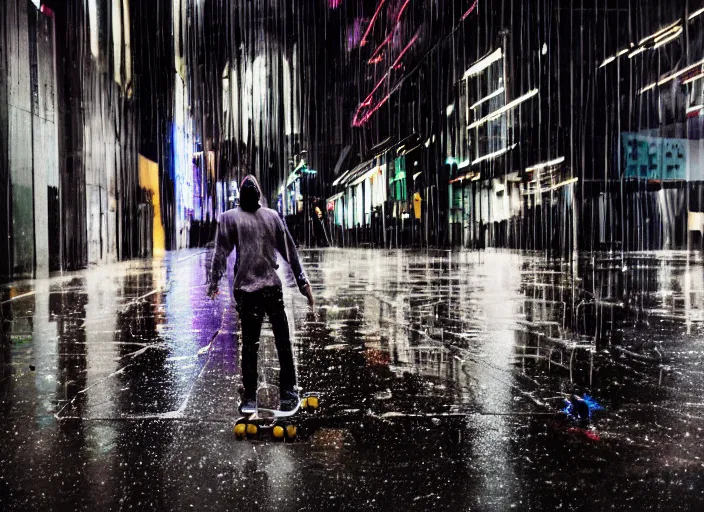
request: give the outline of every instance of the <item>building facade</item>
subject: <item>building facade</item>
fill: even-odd
[[[383,159],[397,169],[386,174],[387,195],[397,203],[383,206],[385,234],[366,241],[385,246],[429,245],[471,247],[507,247],[568,255],[575,249],[651,250],[684,248],[701,243],[699,157],[702,56],[701,5],[691,1],[666,6],[658,2],[608,2],[594,6],[560,2],[515,2],[501,8],[481,1],[447,3],[444,9],[425,2],[411,9],[402,2],[381,2],[358,19],[359,34],[350,58],[360,67],[386,66],[365,86],[373,92],[362,99],[350,122],[361,132],[360,161],[381,158],[372,147],[378,142],[386,145]],[[342,209],[343,197],[354,195],[353,186],[341,173],[330,190],[331,214],[328,222],[344,231],[364,228],[352,208]],[[359,238],[349,232],[343,243],[352,243]],[[406,220],[418,234],[407,234]]]

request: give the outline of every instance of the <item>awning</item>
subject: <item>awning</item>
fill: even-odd
[[[344,196],[344,192],[340,192],[340,193],[335,194],[332,196],[328,198],[327,197],[326,203],[333,202],[343,197]]]
[[[353,170],[339,178],[333,184],[333,186],[339,185],[344,186],[350,182],[357,179],[361,175],[369,172],[369,168],[374,165],[374,159],[367,161],[362,163],[356,166]]]
[[[343,173],[343,174],[333,181],[332,185],[333,187],[338,185],[339,182],[349,175],[350,171],[348,170]]]
[[[451,184],[458,182],[461,182],[465,180],[470,180],[475,181],[479,178],[480,174],[479,171],[470,171],[470,172],[464,175],[455,178],[450,180],[448,183]]]
[[[289,176],[287,180],[286,187],[290,186],[293,183],[301,176],[296,172],[298,171],[293,171]]]
[[[354,186],[359,184],[363,182],[365,180],[369,178],[378,172],[379,167],[373,167],[373,168],[364,173],[360,176],[356,178],[353,182],[350,183],[350,186]]]

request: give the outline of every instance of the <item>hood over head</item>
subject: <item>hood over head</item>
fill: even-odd
[[[262,197],[261,188],[254,175],[247,175],[242,179],[240,190],[240,200],[239,204],[242,209],[249,212],[255,212],[262,204]]]

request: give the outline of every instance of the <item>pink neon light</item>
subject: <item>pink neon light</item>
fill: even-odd
[[[401,16],[406,8],[410,0],[406,0],[404,4],[402,6],[397,16],[396,20],[397,24],[400,20]]]
[[[359,119],[361,108],[368,107],[372,102],[372,98],[377,89],[390,77],[390,73],[392,69],[397,69],[397,65],[403,56],[416,41],[418,38],[418,34],[416,34],[400,53],[392,65],[382,78],[376,85],[372,91],[359,106],[353,118],[353,126],[358,127],[365,123],[371,116],[375,112],[387,101],[391,94],[397,90],[400,85],[400,82],[380,101]]]
[[[410,47],[418,39],[418,35],[416,34],[407,45],[401,52],[391,67],[393,69],[395,69],[397,64]]]
[[[362,102],[355,113],[353,120],[353,126],[357,127],[364,123],[375,110],[378,109],[379,105],[369,112],[359,121],[358,117],[362,108],[371,105],[374,92],[378,89],[385,80],[388,75],[388,71],[381,80],[377,84],[372,91],[367,97],[364,102]]]
[[[40,12],[52,18],[56,17],[53,11],[53,10],[45,5],[41,5],[40,10]]]
[[[414,43],[418,36],[416,35],[409,43],[400,54],[394,63],[384,75],[381,79],[376,85],[370,93],[360,105],[357,112],[363,107],[370,105],[373,96],[376,91],[384,82],[388,78],[390,70],[394,68],[399,60],[412,44]]]
[[[377,7],[377,8],[369,25],[363,36],[361,41],[360,46],[364,46],[367,43],[366,39],[377,18],[382,7],[386,0],[381,0]]]
[[[373,53],[371,57],[368,62],[368,64],[376,64],[382,61],[384,59],[377,55],[385,45],[389,42],[393,35],[393,31],[392,30],[377,48]],[[398,23],[410,0],[406,0],[402,6],[398,14],[396,19],[396,23]]]
[[[334,9],[340,6],[342,2],[342,0],[329,0],[329,7],[333,9]]]
[[[475,0],[475,1],[465,13],[461,16],[460,21],[462,21],[477,7],[478,1],[479,0]]]
[[[353,126],[359,127],[367,121],[371,116],[375,112],[381,107],[400,86],[402,84],[398,83],[389,93],[368,112],[363,116],[361,120],[356,120],[358,114],[355,114],[355,119],[353,122]]]
[[[388,71],[376,85],[370,94],[365,98],[364,102],[361,103],[357,111],[357,114],[361,108],[364,107],[371,105],[373,96],[376,91],[382,84],[386,79],[388,73]]]
[[[374,113],[390,98],[391,93],[389,93],[366,114],[362,117],[363,118],[352,125],[358,127],[364,124],[371,116]]]
[[[369,61],[367,62],[370,64],[379,62],[384,59],[379,56],[379,60],[376,60],[377,56],[377,55],[381,50],[390,40],[394,32],[390,32],[388,36],[382,42],[377,48],[372,55]]]

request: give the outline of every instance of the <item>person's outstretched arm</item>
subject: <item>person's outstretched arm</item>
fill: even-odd
[[[277,231],[277,249],[284,259],[290,265],[300,292],[308,298],[308,302],[310,306],[314,306],[314,301],[309,281],[307,276],[301,264],[293,238],[288,230],[285,222],[277,216],[279,229]]]
[[[228,216],[222,215],[216,231],[214,254],[210,271],[209,278],[210,283],[206,294],[211,298],[214,298],[218,291],[219,282],[227,268],[227,260],[235,245],[237,236],[236,228],[236,224],[230,220]]]

